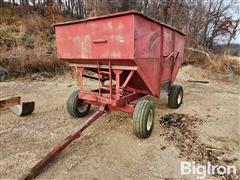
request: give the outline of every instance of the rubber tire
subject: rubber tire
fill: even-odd
[[[82,105],[83,101],[84,100],[79,99],[79,90],[76,90],[72,92],[67,101],[67,108],[68,112],[72,117],[77,118],[86,116],[88,114],[91,107],[91,104],[88,104],[88,106],[84,112],[80,112],[78,108],[81,103]]]
[[[155,117],[155,108],[153,102],[149,100],[141,100],[143,101],[139,101],[136,105],[133,114],[133,131],[135,135],[139,138],[148,138],[151,134],[153,129]],[[153,115],[153,119],[151,128],[148,131],[147,128],[147,123],[148,115],[150,111],[150,109],[152,109]]]
[[[168,99],[168,106],[173,109],[176,109],[180,107],[182,103],[183,99],[183,90],[182,86],[178,85],[173,85],[171,88],[170,93]],[[182,97],[180,103],[178,103],[178,98],[181,93],[182,95]]]

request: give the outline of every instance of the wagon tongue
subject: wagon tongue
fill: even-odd
[[[20,179],[23,180],[27,180],[35,178],[46,166],[58,156],[60,152],[64,150],[70,143],[77,139],[81,136],[83,131],[94,122],[103,114],[107,111],[106,110],[105,104],[104,106],[100,106],[99,110],[97,111],[85,121],[78,131],[73,134],[69,136],[62,142],[57,146],[48,154],[33,167],[24,174]]]

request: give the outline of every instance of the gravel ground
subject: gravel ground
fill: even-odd
[[[146,98],[152,99],[156,105],[156,118],[154,130],[150,138],[143,140],[137,138],[132,134],[131,115],[121,112],[116,111],[105,114],[101,118],[88,128],[80,140],[74,142],[52,163],[36,178],[39,179],[141,179],[180,178],[196,178],[196,176],[192,175],[182,177],[180,173],[180,161],[189,159],[181,154],[181,150],[172,142],[164,138],[163,134],[168,132],[159,123],[160,117],[169,113],[181,113],[201,118],[205,121],[192,127],[199,142],[201,142],[217,149],[227,148],[229,150],[221,156],[230,159],[235,159],[234,164],[240,169],[239,154],[239,120],[240,122],[239,76],[235,77],[230,80],[220,79],[218,74],[213,74],[207,71],[187,65],[189,66],[182,67],[178,76],[177,83],[183,85],[185,91],[183,104],[179,109],[175,110],[167,108],[167,96],[164,92],[159,100],[156,100],[151,97]],[[18,117],[8,111],[2,111],[0,115],[0,177],[3,179],[18,179],[23,173],[34,165],[55,146],[71,133],[75,132],[87,117],[80,119],[75,119],[70,117],[66,110],[66,100],[69,95],[77,86],[74,80],[68,77],[59,77],[42,81],[35,81],[21,80],[0,82],[1,98],[16,95],[21,95],[24,101],[36,101],[36,108],[33,114],[25,117]],[[209,84],[190,83],[186,81],[189,79],[194,80],[210,80]],[[94,81],[88,80],[87,87],[91,88],[97,85]],[[95,111],[98,107],[93,107],[90,114]],[[217,179],[218,177],[211,177],[207,179]]]

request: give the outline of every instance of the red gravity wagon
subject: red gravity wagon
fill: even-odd
[[[79,130],[74,134],[65,139],[60,145],[55,148],[41,161],[26,174],[25,179],[36,176],[42,168],[74,140],[80,137],[82,132],[106,111],[116,110],[133,113],[133,130],[135,135],[140,138],[146,138],[150,136],[152,131],[155,117],[155,111],[153,102],[149,100],[140,100],[135,106],[130,103],[148,95],[159,98],[161,89],[166,89],[168,93],[168,104],[170,108],[177,108],[181,105],[183,97],[183,88],[179,85],[174,85],[174,81],[183,59],[185,34],[178,30],[135,11],[125,12],[75,21],[55,24],[56,41],[57,51],[57,58],[62,61],[66,61],[72,69],[76,72],[79,89],[72,92],[67,102],[67,109],[71,116],[76,117],[82,117],[88,114],[92,104],[99,106],[99,110],[89,117]],[[84,77],[92,78],[97,80],[99,86],[97,89],[87,90],[84,86]],[[95,76],[86,75],[86,70],[95,73]]]
[[[178,30],[143,15],[134,11],[129,11],[120,13],[77,21],[55,24],[57,51],[57,58],[68,63],[78,75],[79,90],[74,91],[70,96],[68,100],[67,107],[70,114],[74,117],[82,117],[88,114],[91,104],[99,106],[105,106],[104,111],[117,110],[133,113],[133,130],[136,135],[141,138],[146,138],[151,134],[154,121],[154,104],[149,100],[142,100],[137,103],[135,107],[129,103],[147,95],[151,95],[159,99],[161,88],[163,87],[167,88],[169,98],[168,103],[171,108],[177,108],[181,105],[183,96],[183,90],[181,86],[177,85],[173,85],[175,79],[183,58],[185,35]],[[83,77],[86,70],[96,73],[99,83],[99,88],[91,91],[86,91],[84,87]]]

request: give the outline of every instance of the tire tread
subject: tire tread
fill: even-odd
[[[136,136],[140,138],[145,138],[149,137],[152,131],[152,127],[150,130],[151,131],[146,131],[147,121],[147,117],[150,110],[151,108],[153,111],[153,124],[154,122],[154,117],[155,119],[154,113],[155,115],[154,107],[153,103],[149,100],[141,100],[143,101],[139,101],[136,106],[133,115],[133,131]]]
[[[178,85],[173,85],[171,88],[170,93],[168,99],[168,104],[170,108],[175,109],[179,108],[181,106],[182,102],[182,99],[181,102],[179,105],[177,101],[179,93],[182,91],[183,94],[183,90],[182,86]],[[183,100],[183,97],[182,98]]]
[[[67,101],[67,108],[68,112],[72,117],[76,118],[86,116],[89,112],[91,105],[89,104],[87,109],[85,109],[87,110],[83,112],[79,112],[78,109],[78,103],[79,97],[78,99],[79,90],[74,90],[69,97]]]

